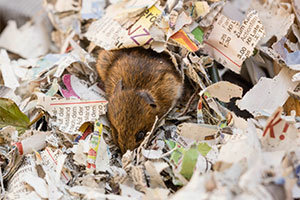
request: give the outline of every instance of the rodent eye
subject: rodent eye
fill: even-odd
[[[141,131],[137,133],[136,136],[136,142],[138,142],[142,140],[142,138],[143,140],[145,136],[145,132],[143,131]]]

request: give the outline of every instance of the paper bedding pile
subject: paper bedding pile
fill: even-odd
[[[0,182],[1,198],[10,199],[199,199],[284,199],[300,198],[300,143],[299,139],[300,117],[300,3],[296,0],[235,1],[209,0],[205,1],[189,0],[80,0],[43,0],[44,9],[32,14],[31,19],[18,28],[16,21],[9,21],[0,36]],[[109,124],[105,116],[107,103],[101,82],[95,70],[97,51],[101,48],[108,50],[141,46],[169,54],[177,70],[192,89],[185,102],[181,102],[163,119],[158,119],[139,148],[128,152],[121,157],[111,140]],[[229,72],[255,85],[248,92],[236,84],[236,78],[226,82],[223,75]],[[54,28],[49,30],[48,18]],[[229,103],[234,104],[235,109],[230,109]],[[240,110],[248,115],[239,114]]]

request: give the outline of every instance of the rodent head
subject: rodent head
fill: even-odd
[[[155,103],[153,98],[149,92],[142,90],[125,89],[121,87],[122,82],[117,84],[114,94],[109,98],[108,111],[108,118],[111,124],[112,132],[113,139],[115,144],[119,146],[122,154],[123,154],[128,150],[132,150],[140,145],[144,138],[147,132],[150,131],[155,120],[155,118],[158,109]]]

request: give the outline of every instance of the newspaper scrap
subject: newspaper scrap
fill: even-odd
[[[18,150],[20,155],[31,153],[34,151],[38,151],[41,150],[46,147],[46,139],[48,135],[49,137],[49,133],[40,132],[33,135],[32,136],[25,139],[20,142],[16,142],[14,145],[16,146]]]
[[[243,131],[244,134],[240,133],[236,133],[236,137],[232,137],[225,145],[223,145],[219,152],[218,161],[220,161],[228,163],[236,163],[244,159],[245,158],[247,159],[248,165],[255,159],[255,152],[258,152],[259,148],[259,141],[255,128],[253,128],[254,125],[250,123],[251,124],[248,124],[247,130]],[[230,149],[231,147],[231,153],[229,153],[228,149]],[[236,156],[232,156],[232,152],[234,155]],[[238,152],[242,152],[243,153],[238,153]]]
[[[30,174],[34,176],[37,176],[37,172],[36,167],[35,160],[33,155],[30,154],[25,156],[23,163],[21,166],[13,176],[9,182],[8,184],[9,186],[7,190],[7,198],[10,199],[19,199],[26,195],[31,193],[32,191],[32,189],[26,185],[23,178],[25,174]]]
[[[179,30],[183,28],[183,26],[187,25],[192,23],[192,19],[190,15],[189,17],[185,12],[183,12],[176,17],[176,21],[176,22],[175,23],[171,21],[175,21],[174,19],[170,18],[168,34],[167,35],[168,39],[171,35],[175,35],[173,34],[179,31]],[[172,16],[172,13],[169,14]],[[174,9],[172,12],[174,11],[176,12]]]
[[[68,66],[73,63],[76,62],[80,61],[80,59],[75,57],[70,53],[68,54],[48,54],[44,57],[37,61],[36,66],[30,71],[26,74],[26,80],[34,80],[42,76],[43,75],[45,76],[55,68],[57,69],[56,72],[56,77],[59,77]]]
[[[75,76],[70,74],[64,74],[62,78],[65,87],[64,88],[60,87],[60,91],[65,98],[75,98],[89,100],[94,100],[96,99],[105,101],[105,93],[100,88],[95,85],[88,87],[87,83],[83,80],[81,80]]]
[[[75,30],[78,33],[80,33],[80,27],[81,25],[79,21],[79,15],[78,10],[79,12],[80,7],[78,2],[71,1],[67,1],[67,2],[59,0],[59,1],[52,2],[50,1],[46,1],[44,5],[43,5],[47,12],[49,19],[54,27],[59,31],[64,34],[71,30]]]
[[[145,45],[150,44],[153,40],[149,32],[151,26],[157,19],[161,13],[160,9],[154,5],[150,8],[144,11],[141,18],[132,26],[127,30],[124,28],[116,21],[109,16],[105,16],[99,20],[96,21],[91,24],[85,36],[91,41],[95,44],[107,50],[110,50],[122,48],[128,48],[132,47]]]
[[[272,46],[273,50],[274,50],[279,54],[281,58],[286,64],[288,66],[292,69],[298,71],[300,71],[300,64],[299,66],[300,60],[299,61],[300,50],[289,53],[288,50],[289,49],[286,49],[284,45],[288,42],[288,39],[284,37],[283,38],[274,44]]]
[[[29,22],[24,25],[18,29],[15,21],[9,21],[7,27],[2,33],[0,37],[0,47],[10,50],[12,52],[16,53],[25,58],[34,58],[43,55],[47,53],[50,47],[50,41],[48,35],[47,30],[44,24],[40,23],[33,24]]]
[[[205,140],[205,139],[210,137],[214,137],[218,131],[218,128],[215,126],[203,124],[187,123],[182,123],[184,124],[180,124],[177,128],[178,128],[178,134],[184,137],[192,139],[198,141]]]
[[[190,51],[194,52],[198,50],[199,49],[197,45],[193,42],[191,40],[188,36],[183,30],[179,30],[179,31],[175,33],[175,34],[171,36],[171,39],[173,39],[177,42],[182,45]]]
[[[0,62],[1,60],[0,68],[2,75],[4,83],[5,86],[10,88],[14,90],[15,89],[20,85],[17,77],[13,70],[11,63],[11,62],[8,55],[6,50],[2,49],[0,51]]]
[[[87,38],[95,44],[107,50],[117,48],[116,43],[120,43],[118,41],[122,36],[126,34],[126,32],[118,22],[113,20],[112,18],[105,16],[100,19],[100,20],[96,21],[90,25],[88,31],[85,35]],[[98,36],[97,34],[101,33],[101,36]]]
[[[291,81],[292,77],[295,73],[293,71],[286,68],[283,68],[277,76],[272,79],[262,77],[259,82],[249,91],[245,94],[243,98],[236,103],[242,109],[246,109],[253,114],[258,114],[262,111],[269,113],[274,113],[278,107],[283,105],[288,98],[289,97],[288,90],[293,90],[297,85],[297,83]],[[260,94],[266,94],[263,96]]]
[[[98,172],[102,171],[107,171],[109,169],[110,165],[111,151],[110,153],[109,147],[105,142],[103,137],[103,135],[101,140],[100,138],[100,141],[97,154],[96,161],[96,171]],[[106,129],[104,126],[103,130],[104,128],[103,132],[105,133]]]
[[[255,0],[251,2],[251,6],[250,7],[258,12],[258,15],[264,27],[265,31],[265,37],[263,37],[259,43],[261,44],[265,44],[266,43],[274,36],[279,40],[284,36],[286,35],[289,29],[293,23],[294,21],[295,16],[291,11],[291,5],[288,3],[282,3],[278,0],[270,1],[264,1],[262,4],[260,0]],[[276,26],[273,25],[276,24]]]
[[[292,90],[288,90],[288,93],[293,97],[299,100],[300,100],[300,84],[298,84],[296,88]]]
[[[204,48],[210,56],[214,58],[220,63],[237,73],[240,73],[242,62],[247,58],[251,56],[256,45],[259,41],[265,34],[264,28],[260,20],[256,11],[252,11],[248,13],[246,18],[241,25],[237,22],[230,19],[221,14],[217,15],[217,20],[214,22],[212,30],[209,30],[206,34],[204,42],[205,46]]]
[[[297,73],[292,77],[292,81],[295,82],[300,81],[300,72],[298,73]]]
[[[82,19],[97,19],[101,18],[104,12],[105,2],[106,1],[98,0],[83,0],[82,2],[81,15]]]
[[[294,0],[292,2],[292,6],[295,14],[298,21],[299,23],[300,21],[300,5],[298,1]]]
[[[76,2],[72,0],[68,1],[57,0],[55,4],[55,9],[59,12],[64,12],[72,10],[78,10],[79,8],[79,4],[76,4]]]
[[[161,172],[157,170],[154,163],[150,161],[146,161],[145,163],[145,167],[148,174],[149,174],[151,178],[150,180],[150,184],[152,188],[166,188],[166,187],[162,179],[162,178],[159,173]]]
[[[236,21],[238,21],[241,23],[245,17],[248,9],[249,9],[251,2],[252,1],[245,2],[238,0],[234,0],[236,1],[227,2],[223,8],[222,13],[226,16]]]
[[[198,17],[203,17],[207,14],[209,13],[210,9],[210,8],[207,2],[205,1],[199,1],[195,2],[195,8],[197,16]]]
[[[87,163],[87,169],[92,170],[94,170],[96,167],[96,159],[99,146],[103,129],[103,124],[99,124],[101,123],[98,121],[96,121],[94,127],[94,131],[92,134],[90,141],[90,148],[88,152]]]
[[[16,105],[20,105],[21,98],[15,94],[13,90],[11,88],[4,86],[0,86],[0,96],[3,98],[9,99],[13,100],[16,104]]]
[[[44,151],[41,152],[40,156],[42,160],[43,169],[46,171],[55,171],[59,176],[61,175],[60,179],[65,183],[67,183],[72,177],[68,169],[67,169],[62,166],[61,165],[62,169],[59,169],[59,165],[63,164],[64,163],[60,163],[59,160],[62,156],[64,156],[63,152],[59,149],[56,149],[54,152],[51,148],[47,147]]]
[[[290,149],[297,148],[297,144],[299,131],[298,131],[294,125],[288,122],[281,118],[281,114],[283,110],[280,106],[272,115],[268,120],[266,125],[264,129],[263,135],[262,144],[264,148],[269,151],[274,151],[274,150],[278,151],[283,150],[288,148]]]
[[[240,87],[229,82],[225,81],[220,81],[218,82],[213,84],[201,91],[200,95],[206,92],[208,92],[211,96],[220,100],[220,101],[228,103],[229,102],[231,98],[238,97],[240,97],[241,99],[242,95],[243,89]]]
[[[23,178],[27,184],[34,188],[35,192],[41,197],[44,198],[48,198],[48,194],[47,185],[44,179],[28,174],[26,174]]]
[[[41,108],[49,113],[52,117],[51,122],[52,126],[56,126],[62,131],[68,133],[72,135],[76,134],[80,134],[79,129],[81,125],[85,122],[89,121],[93,121],[99,119],[100,115],[104,115],[106,112],[106,107],[107,101],[95,100],[94,101],[90,100],[63,99],[47,97],[39,97],[37,105]]]
[[[74,153],[74,157],[73,158],[76,164],[84,166],[86,165],[86,161],[87,157],[86,153],[87,153],[89,149],[89,145],[87,141],[83,140],[79,140],[78,144],[73,146],[74,147],[70,150]]]
[[[224,110],[220,110],[221,108],[220,104],[215,101],[215,100],[211,95],[210,93],[206,92],[205,91],[202,95],[203,98],[200,98],[200,102],[198,104],[198,108],[199,112],[203,112],[203,107],[201,106],[202,102],[203,101],[205,100],[208,104],[209,107],[214,110],[214,111],[217,115],[223,119],[224,119],[225,115]]]
[[[125,24],[130,23],[127,25],[132,25],[132,22],[136,21],[140,16],[138,15],[140,14],[144,11],[150,8],[155,4],[158,2],[155,0],[143,1],[145,0],[130,0],[126,2],[118,1],[116,1],[112,4],[107,7],[106,12],[107,16],[112,16],[115,20],[119,21],[121,24]]]
[[[41,77],[42,76],[46,76],[50,73],[54,72],[51,70],[55,70],[54,78],[55,77],[57,78],[61,76],[65,69],[75,62],[83,63],[85,66],[89,67],[88,63],[90,62],[94,62],[95,60],[85,51],[75,43],[71,40],[70,42],[73,49],[74,50],[69,53],[61,54],[48,54],[45,56],[39,59],[35,62],[33,62],[33,69],[27,72],[24,80],[28,80],[30,81],[35,80]]]

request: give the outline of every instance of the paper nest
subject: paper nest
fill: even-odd
[[[300,113],[300,52],[300,6],[298,1],[264,1],[253,0],[246,3],[242,0],[228,1],[217,0],[201,1],[178,1],[132,0],[124,1],[84,0],[80,1],[68,0],[45,0],[41,11],[28,16],[26,8],[5,13],[7,20],[11,14],[31,19],[21,26],[15,21],[8,21],[0,36],[0,154],[1,158],[0,183],[1,198],[10,199],[208,199],[281,199],[300,198],[300,181],[299,177],[300,157],[299,145]],[[175,68],[189,84],[185,96],[170,113],[162,119],[157,119],[152,130],[146,136],[140,147],[121,156],[112,141],[109,125],[105,115],[107,103],[103,86],[95,69],[98,49],[114,50],[139,46],[170,54]],[[0,9],[15,5],[4,1],[0,5]]]

